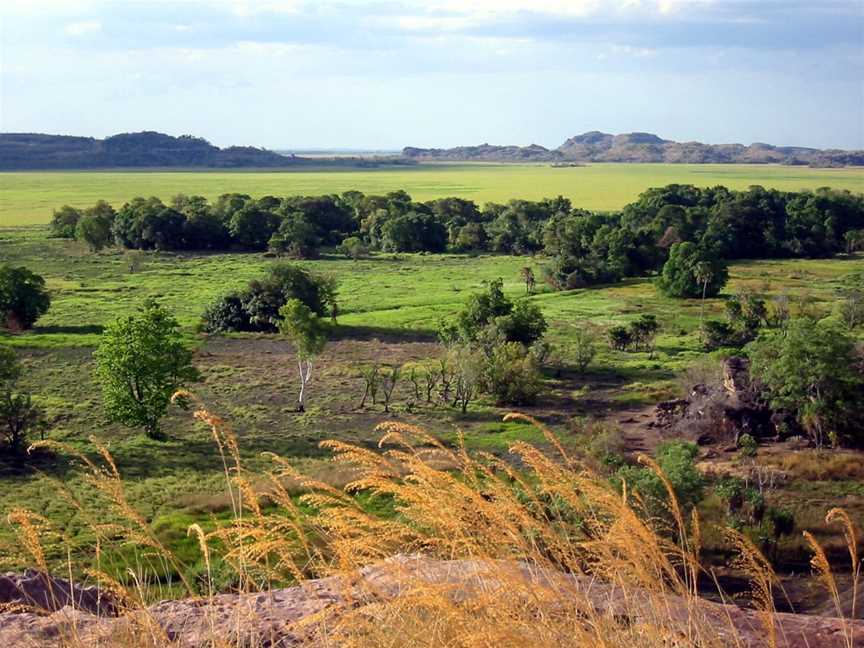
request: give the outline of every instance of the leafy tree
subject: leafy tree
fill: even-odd
[[[12,348],[0,345],[0,387],[11,383],[18,379],[21,374],[21,368],[16,355]]]
[[[0,436],[5,437],[6,449],[12,454],[20,454],[25,448],[25,444],[29,433],[44,426],[44,412],[33,402],[31,394],[14,391],[10,388],[0,389]]]
[[[768,322],[768,311],[764,300],[753,293],[748,291],[739,291],[726,301],[726,313],[729,321],[743,330],[747,335],[755,335],[759,328]]]
[[[318,258],[318,249],[321,244],[317,226],[308,220],[302,212],[291,212],[284,219],[277,232],[270,238],[268,246],[271,251],[281,254],[286,254],[297,259],[307,259]]]
[[[280,226],[280,218],[272,212],[261,209],[254,204],[250,203],[233,213],[228,223],[228,230],[236,244],[245,249],[252,250],[265,250],[271,238]]]
[[[410,212],[392,218],[386,221],[382,228],[382,245],[384,249],[399,252],[417,252],[421,251],[436,252],[441,252],[446,249],[447,241],[447,231],[443,224],[433,215],[414,212]]]
[[[630,335],[633,345],[653,355],[654,347],[654,342],[661,326],[653,314],[642,314],[641,317],[630,325]]]
[[[82,215],[81,210],[66,205],[54,211],[50,225],[51,236],[61,238],[74,238],[76,229],[78,222]]]
[[[838,306],[840,320],[847,329],[852,330],[864,324],[864,273],[854,273],[844,278],[843,285],[838,290],[841,300]]]
[[[728,271],[725,263],[719,258],[689,242],[673,244],[668,259],[664,265],[660,276],[657,281],[658,288],[666,295],[679,298],[716,296],[728,280]]]
[[[45,282],[43,278],[23,267],[14,267],[4,264],[0,269],[0,324],[10,329],[29,329],[50,307],[50,297],[45,287]]]
[[[20,455],[24,449],[27,438],[32,431],[44,427],[44,415],[41,409],[33,403],[31,395],[17,390],[17,381],[21,374],[21,367],[13,350],[0,345],[0,436],[5,442],[5,450],[14,455]]]
[[[298,412],[305,412],[305,405],[306,389],[311,379],[312,361],[316,356],[320,354],[326,344],[326,329],[316,314],[299,299],[289,299],[280,309],[279,331],[288,338],[294,347],[297,355],[300,380],[300,391],[298,401]]]
[[[183,344],[177,320],[163,307],[153,300],[148,300],[137,314],[119,318],[106,327],[94,356],[96,360],[96,376],[102,388],[104,407],[110,420],[132,427],[143,427],[148,437],[156,439],[165,438],[158,425],[175,392],[198,379],[199,375],[191,364],[192,354]]]
[[[752,362],[752,372],[766,387],[771,407],[796,411],[799,422],[811,435],[819,447],[828,439],[863,442],[857,411],[864,396],[864,379],[856,365],[857,359],[854,339],[838,327],[821,324],[809,318],[793,319],[782,331],[764,332],[746,348]]]
[[[465,252],[486,250],[488,246],[488,236],[485,228],[483,224],[478,222],[472,222],[459,227],[455,226],[451,226],[451,231],[450,238],[453,246],[456,250]]]
[[[706,320],[702,326],[702,339],[706,350],[715,350],[724,347],[738,348],[749,340],[743,338],[741,332],[735,329],[730,323],[716,320]]]
[[[112,232],[112,221],[102,215],[91,213],[88,210],[80,219],[77,224],[75,232],[75,238],[86,243],[92,252],[98,252],[111,243],[113,237]]]

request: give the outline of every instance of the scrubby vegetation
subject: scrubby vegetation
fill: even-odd
[[[530,513],[512,512],[527,524],[538,510],[553,527],[528,534],[552,567],[573,567],[548,556],[557,533],[589,542],[595,537],[585,512],[556,491],[534,491],[539,474],[524,441],[557,453],[548,468],[570,484],[584,465],[591,473],[591,495],[614,498],[618,513],[667,542],[695,532],[678,514],[737,529],[734,541],[707,530],[703,558],[716,568],[741,543],[750,543],[780,570],[799,564],[804,548],[796,531],[812,526],[837,556],[838,531],[815,517],[812,501],[833,502],[841,495],[854,516],[864,512],[864,493],[847,476],[851,462],[783,463],[799,452],[856,453],[862,441],[856,413],[862,400],[860,259],[844,234],[860,219],[860,197],[826,190],[808,196],[755,189],[741,193],[670,186],[649,192],[618,214],[596,214],[573,209],[565,199],[478,206],[464,198],[417,202],[405,193],[257,199],[230,193],[211,203],[197,196],[177,196],[168,207],[155,199],[133,200],[116,213],[104,202],[85,212],[60,211],[50,239],[41,231],[12,232],[1,242],[17,278],[45,304],[29,330],[7,318],[1,342],[16,349],[1,385],[0,425],[16,420],[16,437],[0,443],[0,470],[26,477],[3,497],[4,508],[34,508],[65,529],[74,557],[87,563],[93,538],[82,509],[59,509],[44,485],[58,474],[88,507],[99,499],[71,458],[80,453],[92,461],[89,435],[111,442],[116,468],[130,473],[142,535],[160,558],[128,551],[102,566],[127,586],[127,566],[159,572],[157,588],[234,587],[231,547],[240,535],[296,557],[296,536],[280,540],[289,503],[314,519],[295,520],[298,529],[323,524],[302,494],[326,492],[377,529],[401,524],[405,503],[390,485],[375,495],[367,484],[341,492],[378,439],[367,432],[381,422],[396,435],[428,426],[435,436],[417,433],[417,453],[443,462],[442,480],[465,477],[450,455],[470,464],[481,500],[505,473]],[[221,485],[224,457],[233,454],[248,467],[235,472],[261,526],[243,528],[232,520],[237,499]],[[304,576],[262,552],[249,577],[259,583],[268,576],[285,581]],[[194,425],[170,399],[182,406],[199,393],[236,426],[230,433],[215,414],[201,411]],[[355,446],[338,470],[324,460],[319,441],[327,436]],[[186,532],[192,523],[221,555],[218,566],[208,565]],[[424,538],[404,529],[373,550],[426,547]],[[735,250],[760,235],[767,260],[735,261]],[[261,453],[284,455],[277,487],[262,490],[269,459]],[[502,414],[517,406],[549,424],[556,434]],[[409,488],[399,461],[388,464],[393,484]],[[66,546],[45,549],[52,566],[69,558]],[[749,371],[745,379],[725,372],[730,355]],[[671,418],[687,413],[676,426],[661,425],[660,401]],[[22,451],[44,434],[49,442],[31,456]],[[107,225],[111,235],[121,248],[103,244]],[[0,526],[0,545],[14,537]]]

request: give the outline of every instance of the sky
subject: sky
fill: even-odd
[[[483,143],[558,146],[568,137],[593,129],[613,133],[643,131],[680,141],[731,142],[864,149],[864,0],[36,0],[0,0],[0,131],[100,136],[145,130],[201,136],[218,145],[251,145],[282,149],[322,148],[397,149],[407,145],[444,147]]]

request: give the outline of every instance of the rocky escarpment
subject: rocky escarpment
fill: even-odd
[[[487,144],[446,149],[428,149],[409,147],[403,149],[403,156],[410,159],[443,161],[548,162],[685,163],[730,163],[807,165],[819,167],[864,165],[864,151],[826,150],[802,147],[778,146],[762,143],[754,143],[748,146],[741,144],[706,144],[698,142],[679,142],[663,139],[654,134],[639,132],[614,135],[597,131],[591,131],[570,138],[553,150],[534,144],[527,146],[498,146]]]
[[[371,616],[380,602],[410,595],[417,585],[433,585],[456,602],[498,590],[510,597],[513,584],[528,585],[541,599],[550,594],[554,603],[549,611],[574,605],[574,600],[592,608],[587,615],[599,615],[629,627],[642,627],[647,632],[658,623],[658,610],[662,610],[663,629],[680,637],[673,644],[685,646],[695,627],[711,626],[713,635],[730,645],[752,648],[767,646],[766,620],[776,632],[776,645],[783,648],[864,646],[864,623],[828,617],[785,614],[764,615],[737,607],[656,594],[599,583],[594,580],[547,570],[536,570],[523,563],[464,560],[442,561],[414,556],[401,556],[362,569],[351,577],[333,577],[309,581],[299,586],[257,594],[225,594],[206,599],[162,602],[151,607],[117,616],[97,616],[78,607],[0,614],[0,642],[8,646],[57,646],[66,637],[76,636],[79,645],[110,646],[120,637],[135,637],[153,636],[153,645],[171,645],[202,648],[218,637],[219,645],[289,646],[313,640],[326,624],[331,628],[340,614],[368,610]]]

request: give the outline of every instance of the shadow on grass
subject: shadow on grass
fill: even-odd
[[[39,448],[30,453],[23,452],[16,454],[5,452],[0,452],[0,479],[7,480],[13,480],[17,478],[25,478],[42,474],[48,474],[56,478],[62,478],[69,472],[73,465],[69,457],[62,454],[58,454],[49,449]],[[5,485],[11,489],[10,483],[4,481]]]
[[[37,335],[48,334],[71,334],[75,335],[80,334],[101,334],[105,328],[100,325],[83,325],[79,326],[42,326],[34,328],[32,332]]]
[[[330,336],[332,340],[352,340],[369,341],[376,340],[387,343],[424,342],[433,343],[437,341],[437,337],[434,332],[430,331],[368,326],[360,326],[340,325],[332,329]]]

